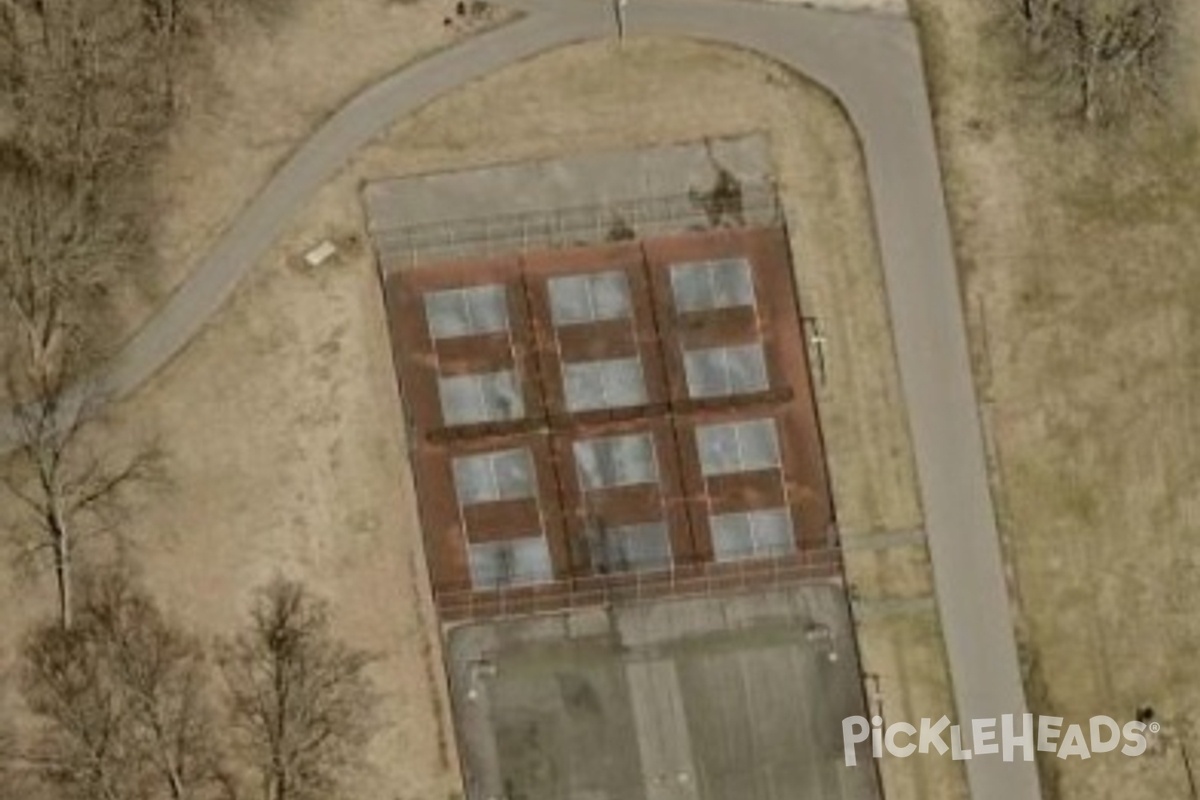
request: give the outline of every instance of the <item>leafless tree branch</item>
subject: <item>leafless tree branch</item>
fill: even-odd
[[[32,511],[34,519],[9,531],[19,561],[38,550],[32,543],[46,544],[51,554],[62,624],[71,624],[71,580],[77,543],[91,530],[99,527],[98,518],[117,502],[124,487],[142,478],[157,455],[149,449],[120,460],[109,454],[97,455],[87,450],[88,429],[95,421],[103,399],[86,376],[102,356],[93,322],[99,289],[128,254],[124,245],[113,244],[126,225],[91,207],[78,183],[49,175],[20,154],[9,157],[6,169],[0,166],[0,191],[7,199],[0,207],[0,299],[8,313],[0,314],[0,364],[7,403],[15,404],[14,420],[19,438],[17,461],[0,476],[0,484]]]
[[[145,593],[120,572],[107,572],[84,583],[76,624],[67,630],[55,622],[41,625],[30,633],[24,649],[23,695],[29,708],[43,722],[37,746],[23,756],[39,779],[65,798],[116,800],[223,800],[232,796],[221,762],[213,714],[206,699],[208,684],[204,657],[199,642],[169,623]]]
[[[1127,118],[1140,109],[1163,102],[1170,76],[1172,44],[1176,34],[1177,0],[1010,0],[1022,21],[1030,51],[1044,72],[1071,98],[1077,113],[1089,124],[1103,124]]]
[[[229,691],[232,719],[248,745],[240,751],[251,759],[251,768],[259,776],[262,800],[323,800],[333,795],[340,782],[359,765],[363,747],[375,731],[372,712],[377,698],[366,671],[374,659],[368,653],[345,646],[333,637],[326,604],[310,594],[302,584],[278,578],[258,593],[249,624],[241,634],[223,646],[220,662]]]

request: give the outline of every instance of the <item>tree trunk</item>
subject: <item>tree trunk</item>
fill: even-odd
[[[272,750],[272,785],[269,800],[286,800],[288,793],[287,776],[288,766],[285,762],[283,750],[285,737],[287,732],[285,727],[288,709],[288,688],[285,673],[287,661],[281,649],[288,645],[279,641],[271,643],[275,650],[273,655],[276,728],[274,732],[274,740],[271,744]]]
[[[56,508],[52,511],[50,523],[52,532],[60,623],[64,629],[70,629],[72,625],[72,601],[71,583],[72,579],[71,540],[60,512]]]
[[[1081,107],[1085,121],[1090,124],[1094,123],[1100,118],[1101,108],[1096,91],[1095,80],[1095,65],[1089,62],[1083,65],[1081,79]]]

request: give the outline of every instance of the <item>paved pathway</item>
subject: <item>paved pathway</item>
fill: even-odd
[[[958,285],[917,38],[910,22],[893,16],[848,14],[791,6],[708,0],[633,0],[626,9],[626,33],[686,36],[741,46],[782,62],[824,85],[840,99],[858,129],[864,148],[904,395],[910,419],[940,611],[960,720],[1023,712],[1025,705],[971,375]],[[264,256],[302,206],[358,149],[400,117],[464,83],[550,49],[616,33],[611,4],[596,0],[509,0],[528,13],[522,20],[479,36],[408,67],[359,94],[302,145],[230,227],[187,280],[95,381],[113,399],[126,396],[177,355],[229,296],[243,275]],[[1034,765],[989,757],[965,762],[973,800],[1031,800],[1040,796]],[[0,453],[12,447],[12,422],[0,425]]]

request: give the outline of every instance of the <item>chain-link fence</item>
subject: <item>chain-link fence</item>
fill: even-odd
[[[587,245],[724,227],[767,226],[783,221],[776,188],[770,184],[735,184],[721,191],[699,192],[661,197],[648,197],[584,206],[499,214],[483,217],[394,227],[372,232],[383,269],[405,268],[426,261],[484,257],[542,249]]]
[[[435,600],[443,622],[448,623],[545,613],[617,603],[631,603],[664,598],[706,597],[720,594],[794,585],[815,580],[839,580],[842,573],[841,551],[834,547],[745,561],[676,565],[661,571],[621,573],[564,579],[533,586],[517,586],[487,590],[439,591]]]

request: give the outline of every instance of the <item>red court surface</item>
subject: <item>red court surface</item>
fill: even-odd
[[[695,594],[840,574],[833,510],[786,239],[781,229],[722,230],[468,262],[449,262],[386,274],[385,286],[396,366],[408,418],[426,551],[435,594],[444,620],[585,606],[619,598]]]

